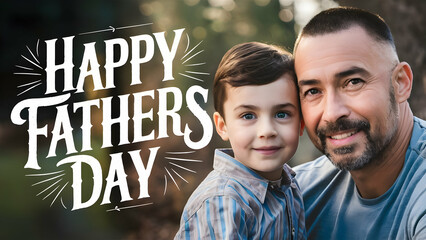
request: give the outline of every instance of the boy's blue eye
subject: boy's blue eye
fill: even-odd
[[[287,113],[283,112],[280,112],[276,113],[275,117],[278,118],[287,118],[289,115]]]
[[[251,120],[255,118],[254,114],[250,113],[247,113],[243,115],[242,118],[246,120]]]

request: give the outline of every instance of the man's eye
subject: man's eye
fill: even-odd
[[[315,95],[320,93],[318,89],[310,89],[305,92],[305,96],[308,95]]]
[[[276,113],[275,117],[278,118],[282,119],[290,117],[289,116],[287,113],[283,112],[279,112],[277,113]]]
[[[349,80],[349,84],[350,84],[354,85],[359,84],[363,82],[363,80],[358,78],[353,79]]]
[[[346,88],[348,88],[348,90],[356,90],[360,89],[363,85],[364,86],[365,81],[359,78],[355,78],[353,79],[349,79],[346,84],[345,87]]]
[[[242,118],[246,120],[251,120],[255,118],[254,114],[250,113],[245,113],[247,114],[242,115]]]

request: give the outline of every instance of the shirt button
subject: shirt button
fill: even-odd
[[[293,226],[292,230],[292,234],[294,237],[295,232],[295,228]]]

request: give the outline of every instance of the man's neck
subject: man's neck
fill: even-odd
[[[413,115],[407,102],[400,105],[402,105],[400,109],[400,118],[398,122],[398,129],[393,138],[381,156],[370,164],[362,169],[351,171],[351,175],[361,196],[369,199],[376,198],[384,194],[394,183],[403,167],[405,159],[405,155],[411,138],[413,125]]]

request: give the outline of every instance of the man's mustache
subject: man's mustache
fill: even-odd
[[[370,129],[370,125],[368,121],[360,120],[352,120],[345,118],[341,118],[334,122],[329,122],[324,126],[317,129],[316,133],[317,135],[320,139],[323,144],[324,147],[325,145],[325,141],[326,137],[334,134],[341,131],[351,130],[368,132]]]

